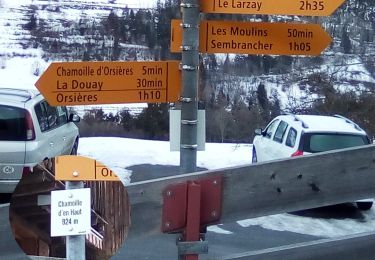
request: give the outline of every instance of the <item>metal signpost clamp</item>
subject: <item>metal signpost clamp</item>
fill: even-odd
[[[199,4],[189,3],[182,2],[180,5],[181,8],[199,8]]]
[[[184,65],[180,64],[180,68],[181,70],[192,71],[199,70],[199,66],[192,66],[184,64],[182,64]]]

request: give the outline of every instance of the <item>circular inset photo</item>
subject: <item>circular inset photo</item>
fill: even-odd
[[[130,224],[130,206],[128,196],[125,187],[112,170],[95,160],[80,156],[69,155],[56,157],[38,164],[29,172],[23,175],[12,196],[9,211],[9,218],[14,237],[21,249],[29,256],[42,256],[73,259],[74,254],[84,254],[86,259],[98,260],[108,259],[118,251],[126,239]]]

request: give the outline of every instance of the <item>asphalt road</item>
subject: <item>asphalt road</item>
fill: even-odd
[[[318,237],[311,236],[288,232],[283,232],[268,230],[261,227],[255,226],[245,228],[240,226],[236,222],[219,226],[227,231],[234,232],[231,234],[222,234],[208,231],[206,235],[206,241],[208,241],[208,254],[200,256],[199,260],[207,260],[220,259],[225,256],[249,251],[285,245],[316,240]],[[136,240],[128,239],[120,250],[112,259],[135,259],[139,260],[170,259],[177,259],[176,235],[170,235],[155,235]]]
[[[209,251],[207,255],[201,255],[199,260],[218,259],[232,254],[274,247],[291,244],[311,241],[319,239],[320,237],[307,235],[284,231],[277,231],[265,229],[259,226],[242,227],[237,222],[224,224],[219,226],[224,232],[220,232],[208,231],[206,235],[206,241],[208,241]],[[140,260],[153,259],[151,260],[177,259],[177,249],[176,242],[177,234],[158,234],[155,235],[134,239],[130,237],[125,242],[123,246],[119,251],[112,259],[123,259]],[[0,260],[21,260],[28,259],[25,255],[19,248],[13,237],[9,224],[8,215],[8,206],[4,204],[0,206]],[[176,173],[178,167],[173,166],[151,165],[136,165],[127,169],[132,171],[132,180],[140,181],[142,180],[169,176]],[[302,216],[340,219],[349,217],[355,219],[361,218],[361,213],[353,207],[336,207],[304,211],[294,213]]]

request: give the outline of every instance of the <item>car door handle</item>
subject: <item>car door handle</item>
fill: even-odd
[[[54,142],[51,142],[49,143],[50,147],[54,147]]]

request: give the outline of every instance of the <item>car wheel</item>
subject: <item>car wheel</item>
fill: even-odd
[[[371,209],[371,208],[373,204],[373,202],[369,201],[371,202],[356,202],[356,204],[358,208],[358,209],[363,210],[367,210]]]
[[[77,139],[74,144],[71,151],[70,155],[77,155],[78,151],[78,139]]]
[[[257,156],[255,147],[253,145],[252,154],[252,163],[256,163],[257,161]]]

